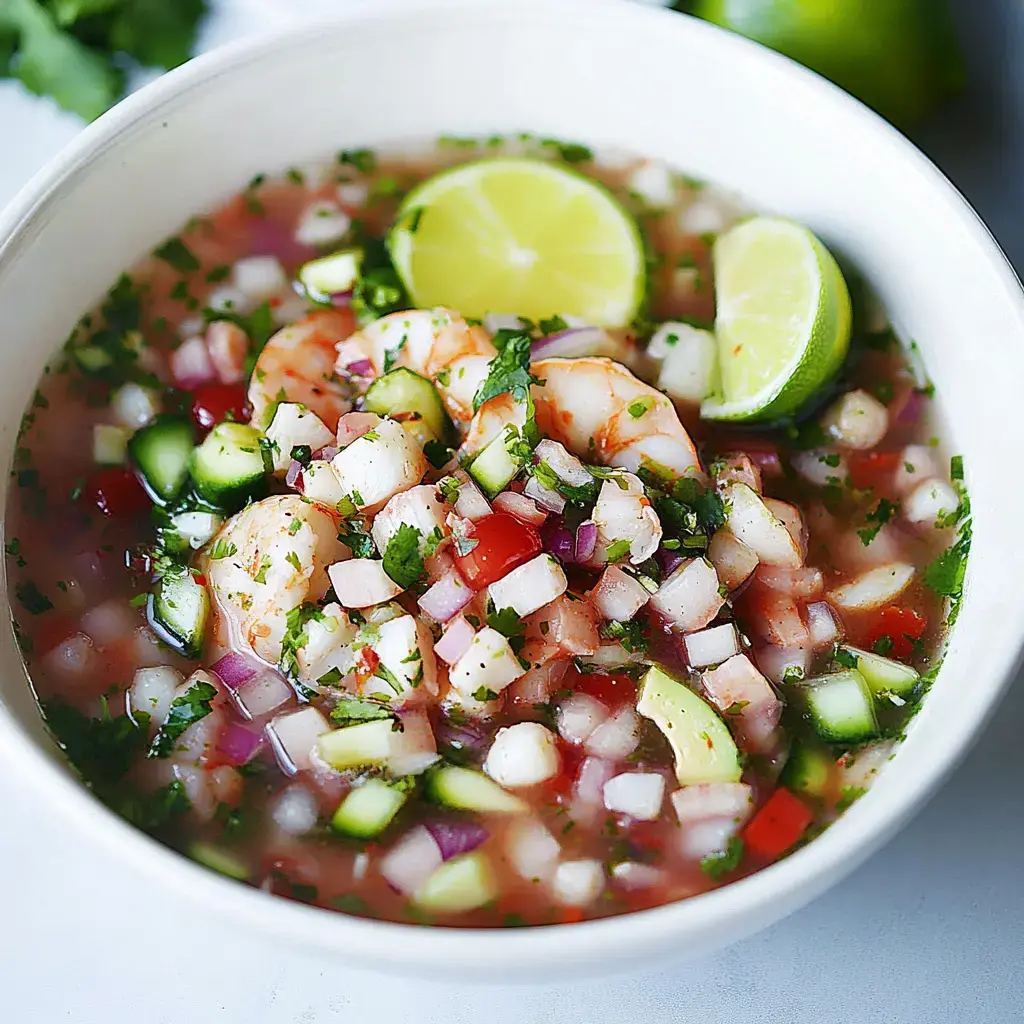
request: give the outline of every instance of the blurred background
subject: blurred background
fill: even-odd
[[[620,978],[530,989],[494,989],[388,980],[265,948],[230,937],[201,933],[175,908],[140,908],[132,897],[116,896],[118,882],[105,863],[70,863],[61,829],[7,780],[0,779],[5,819],[0,869],[10,880],[0,935],[0,979],[12,1020],[115,1024],[121,1021],[270,1024],[390,1024],[617,1023],[784,1024],[930,1024],[968,1018],[974,1024],[1016,1024],[1024,1019],[1024,981],[1020,973],[1024,927],[1024,887],[1020,880],[1024,814],[1019,751],[1024,730],[1024,690],[1017,684],[964,766],[912,824],[858,872],[801,914],[744,943],[696,963]],[[829,76],[879,110],[927,153],[968,197],[1021,273],[1024,263],[1024,1],[1010,0],[683,0],[676,6],[773,46]],[[0,113],[0,204],[5,203],[46,160],[124,92],[202,49],[344,6],[349,0],[0,0]],[[146,961],[137,961],[137,936],[146,929]],[[964,338],[965,347],[984,345],[984,338]]]

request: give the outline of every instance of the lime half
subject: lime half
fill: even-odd
[[[715,331],[719,347],[722,392],[704,402],[700,413],[704,419],[739,421],[768,421],[792,414],[841,367],[850,343],[851,305],[848,289],[835,259],[807,228],[782,218],[755,217],[736,226],[716,239],[713,253],[716,295]]]
[[[557,314],[576,316],[595,326],[626,325],[634,318],[646,287],[644,249],[637,225],[603,186],[551,162],[525,159],[489,159],[462,165],[429,179],[406,196],[388,240],[392,261],[418,307],[445,305],[477,319],[490,312],[511,313],[537,320]]]

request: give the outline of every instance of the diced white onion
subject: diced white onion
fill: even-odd
[[[720,584],[717,572],[710,563],[701,558],[684,562],[664,581],[650,600],[651,607],[664,616],[671,628],[684,632],[691,632],[702,629],[713,619],[724,603],[724,598],[719,589]]]
[[[599,701],[586,693],[574,693],[558,703],[556,717],[559,735],[568,742],[577,745],[584,743],[594,731],[608,716],[608,709]]]
[[[402,593],[402,588],[389,577],[384,570],[382,561],[377,559],[359,558],[332,564],[328,569],[328,573],[341,607],[361,609],[391,600]]]
[[[312,756],[318,737],[331,730],[331,726],[317,709],[310,706],[298,711],[278,716],[266,727],[266,731],[282,769],[288,774],[312,768]]]
[[[142,712],[150,716],[150,730],[154,730],[162,724],[166,718],[176,689],[182,684],[183,678],[179,672],[167,666],[139,668],[135,673],[128,697],[130,706],[133,711]]]
[[[289,289],[289,282],[282,266],[276,257],[268,255],[247,256],[236,261],[233,268],[233,284],[253,303],[257,305],[283,293]]]
[[[687,635],[684,641],[688,660],[692,667],[699,668],[719,664],[741,651],[735,626],[731,623],[724,624]]]
[[[187,339],[171,353],[170,366],[175,383],[186,390],[194,389],[198,385],[214,379],[215,373],[205,341],[202,337],[196,336]]]
[[[233,693],[245,715],[252,719],[258,718],[283,706],[294,696],[293,690],[277,672],[269,669],[259,673],[239,686]]]
[[[638,742],[638,721],[631,707],[625,707],[596,728],[587,740],[585,745],[587,752],[598,757],[614,761],[625,759],[635,750]]]
[[[202,547],[215,536],[224,522],[218,514],[207,512],[184,512],[176,515],[171,519],[175,531],[186,541],[192,549],[197,550]]]
[[[489,586],[488,593],[496,609],[512,608],[520,618],[524,618],[548,604],[565,591],[568,584],[564,571],[555,559],[547,554],[540,554]]]
[[[603,790],[603,798],[605,806],[609,811],[624,814],[634,819],[647,821],[656,820],[660,815],[665,789],[665,778],[656,772],[627,772],[615,776],[606,783]]]
[[[282,832],[291,835],[303,835],[313,830],[316,826],[319,814],[319,807],[316,797],[309,789],[299,784],[292,784],[285,789],[275,801],[271,810],[271,815],[275,823]]]
[[[727,527],[718,530],[712,538],[708,551],[708,558],[714,567],[722,584],[730,591],[737,589],[751,574],[760,562],[753,550],[741,541]]]
[[[664,162],[653,160],[644,160],[628,177],[627,185],[630,191],[637,194],[648,205],[655,208],[667,208],[676,201],[677,191],[673,173]]]
[[[673,793],[670,798],[679,821],[684,824],[715,818],[734,818],[741,822],[746,820],[753,808],[753,791],[749,785],[742,783],[704,783],[682,787]]]
[[[590,904],[599,897],[605,886],[605,877],[602,863],[594,858],[562,862],[555,871],[552,886],[554,897],[561,904],[567,906],[582,907]]]
[[[677,343],[668,349],[661,366],[657,384],[658,388],[681,402],[699,403],[719,389],[719,362],[717,341],[712,333],[685,325],[682,332],[676,332]]]
[[[320,200],[309,205],[301,215],[293,237],[300,245],[317,246],[324,246],[340,241],[348,231],[351,225],[351,218],[335,203],[328,200]]]
[[[616,565],[609,565],[605,569],[597,585],[590,593],[589,597],[599,617],[612,621],[630,621],[650,599],[651,594],[639,581]]]
[[[838,640],[842,633],[831,608],[825,601],[809,604],[806,609],[806,615],[807,627],[811,642],[815,648],[822,648],[831,644]]]
[[[514,820],[506,835],[507,853],[514,870],[523,878],[530,881],[537,879],[548,879],[553,872],[561,851],[558,841],[537,819],[527,817]]]
[[[359,182],[346,182],[339,184],[336,190],[336,194],[340,202],[347,206],[358,208],[365,204],[369,196],[369,184],[360,180]]]
[[[118,421],[126,427],[135,430],[147,424],[154,418],[161,408],[158,394],[153,389],[145,387],[134,382],[127,382],[117,389],[111,397],[111,409]]]
[[[797,645],[785,646],[765,645],[754,649],[753,656],[759,669],[768,679],[777,684],[782,684],[796,675],[798,679],[806,678],[810,669],[811,652],[807,647]]]

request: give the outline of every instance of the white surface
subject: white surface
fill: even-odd
[[[1014,746],[1024,723],[1020,693],[1005,705],[978,752],[907,832],[851,879],[797,917],[708,961],[653,975],[563,988],[518,990],[431,986],[350,972],[333,962],[241,945],[239,938],[195,929],[180,909],[156,907],[140,891],[121,892],[112,861],[83,862],[45,807],[32,807],[13,779],[0,779],[0,800],[6,813],[0,862],[6,869],[5,928],[0,947],[5,1003],[18,1021],[253,1021],[449,1022],[474,1021],[746,1021],[940,1021],[970,1014],[974,1021],[1013,1021],[1024,1011],[1018,968],[1024,919],[1024,889],[1018,880],[1022,806]],[[16,100],[0,92],[0,123],[7,138],[19,139],[14,159],[0,167],[0,198],[74,130],[48,119],[36,103]]]

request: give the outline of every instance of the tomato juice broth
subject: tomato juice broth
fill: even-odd
[[[137,669],[165,664],[186,675],[224,653],[218,635],[200,660],[188,659],[158,637],[147,621],[146,597],[156,565],[150,500],[130,465],[99,467],[94,460],[93,425],[118,422],[109,404],[114,388],[128,379],[158,391],[162,410],[192,416],[198,441],[216,421],[248,418],[244,382],[175,386],[170,359],[183,340],[201,334],[211,299],[230,279],[234,262],[256,254],[276,257],[288,277],[326,249],[295,241],[295,224],[313,202],[332,202],[352,221],[344,243],[380,241],[407,189],[439,169],[483,155],[521,151],[565,162],[604,183],[638,219],[649,249],[649,292],[643,320],[629,329],[642,346],[654,323],[669,319],[711,328],[715,311],[711,247],[715,235],[743,214],[740,204],[702,183],[676,178],[677,199],[666,211],[655,208],[629,186],[640,160],[593,161],[585,148],[523,137],[511,140],[449,140],[410,156],[347,152],[326,168],[257,179],[210,215],[193,218],[177,237],[124,276],[97,310],[82,319],[64,351],[48,366],[24,419],[15,451],[6,532],[7,567],[16,630],[36,693],[51,727],[98,796],[135,823],[185,853],[212,846],[228,852],[227,872],[274,893],[346,912],[407,922],[488,926],[557,923],[626,912],[677,900],[749,874],[814,835],[865,789],[893,749],[940,659],[949,598],[958,596],[958,583],[921,571],[891,606],[839,615],[847,641],[917,667],[924,679],[911,698],[878,707],[881,737],[858,773],[856,751],[829,747],[828,779],[794,808],[777,785],[792,740],[821,747],[796,701],[784,711],[784,742],[769,755],[749,755],[743,773],[759,804],[783,794],[774,810],[788,839],[751,836],[740,856],[695,858],[679,854],[679,824],[668,805],[655,821],[639,821],[592,806],[583,810],[574,793],[585,751],[561,739],[558,775],[524,793],[536,817],[560,843],[560,857],[649,866],[653,880],[636,887],[607,882],[601,896],[585,908],[558,905],[540,878],[524,878],[501,853],[511,821],[491,816],[486,820],[499,894],[490,902],[453,917],[426,913],[388,884],[374,866],[394,836],[437,814],[427,801],[409,801],[390,831],[367,843],[337,836],[326,826],[353,777],[318,766],[297,781],[282,771],[268,742],[241,767],[222,757],[215,736],[194,767],[148,757],[127,712],[125,694]],[[701,421],[697,406],[678,406],[706,467],[732,452],[744,452],[760,470],[765,495],[795,505],[803,514],[808,564],[822,571],[825,591],[872,564],[872,544],[892,544],[899,559],[926,570],[952,542],[952,529],[914,530],[899,525],[895,483],[908,444],[941,451],[930,412],[931,389],[885,326],[857,309],[851,354],[820,409],[837,393],[864,388],[889,409],[890,429],[877,447],[847,453],[848,475],[814,485],[793,468],[794,454],[828,446],[815,412],[772,429],[737,428]],[[495,722],[446,720],[437,707],[429,710],[441,750],[452,760],[480,765],[479,741],[512,721],[540,721],[554,727],[556,702],[568,693],[589,693],[613,713],[636,702],[638,671],[604,673],[577,661],[548,693],[513,692]],[[288,293],[254,309],[225,311],[243,325],[255,350],[277,328],[301,317],[310,304]],[[756,580],[735,591],[718,621],[733,619],[758,650],[766,646],[762,623],[773,593]],[[672,750],[655,723],[641,717],[639,741],[623,765],[664,775],[669,792],[675,787]],[[283,827],[282,794],[298,785],[314,803],[318,824],[299,836]],[[648,656],[693,681],[681,639],[654,629]],[[84,342],[114,355],[99,369],[84,370],[73,354]],[[813,677],[834,668],[834,648],[816,650],[804,671]],[[213,703],[226,723],[235,713],[222,689]],[[579,594],[594,584],[572,569],[569,583]],[[289,707],[298,708],[311,698],[299,687]]]

